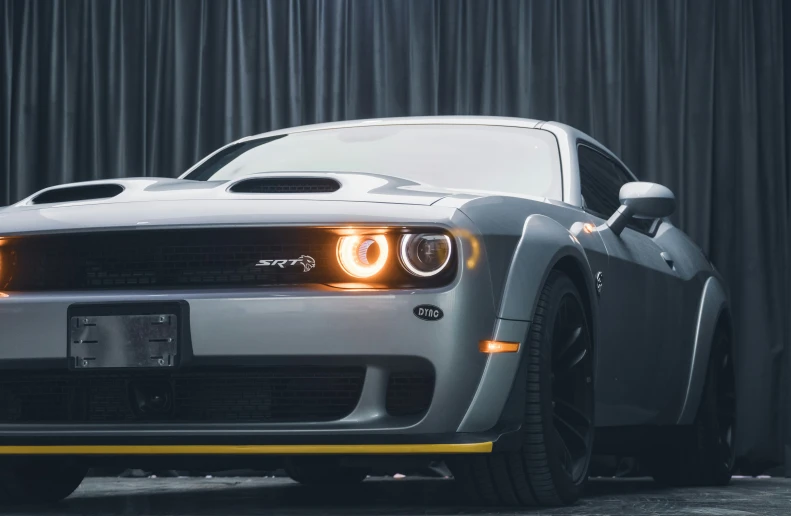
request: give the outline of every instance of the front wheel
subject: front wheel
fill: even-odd
[[[454,475],[468,493],[480,501],[493,505],[522,506],[544,505],[552,506],[573,504],[580,497],[587,480],[593,441],[593,350],[589,326],[581,295],[569,277],[557,271],[552,271],[542,289],[522,352],[527,368],[527,383],[520,387],[526,390],[521,449],[484,456],[460,457],[450,466]]]
[[[53,503],[63,500],[75,491],[86,476],[88,468],[78,463],[64,459],[50,458],[31,458],[0,465],[0,501],[12,503]]]

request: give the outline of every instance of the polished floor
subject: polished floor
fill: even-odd
[[[265,514],[312,515],[458,515],[462,514],[631,515],[688,515],[727,516],[752,515],[770,516],[791,514],[791,480],[760,478],[734,479],[732,485],[723,489],[662,489],[649,480],[595,480],[590,483],[587,498],[572,508],[532,510],[495,509],[459,506],[455,499],[453,481],[438,479],[371,479],[353,488],[326,491],[303,487],[283,478],[178,478],[156,479],[89,478],[70,498],[58,505],[46,507],[0,507],[2,514],[95,515],[219,515],[223,516]]]

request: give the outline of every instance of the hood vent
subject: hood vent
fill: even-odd
[[[289,194],[287,193],[330,193],[339,190],[341,185],[338,181],[328,178],[284,178],[252,178],[243,180],[236,183],[228,190],[235,193]]]
[[[115,184],[95,184],[93,185],[78,186],[50,189],[36,196],[31,200],[31,204],[35,205],[67,202],[110,198],[116,196],[125,190],[121,185]]]

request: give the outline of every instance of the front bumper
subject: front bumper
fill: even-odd
[[[515,422],[503,417],[522,354],[485,355],[478,351],[478,340],[523,341],[528,322],[497,320],[487,272],[482,268],[462,271],[456,281],[445,289],[401,291],[344,290],[327,287],[271,288],[252,290],[215,290],[30,293],[8,293],[0,298],[0,371],[25,369],[67,372],[67,312],[74,304],[154,303],[179,302],[188,305],[188,335],[181,354],[190,356],[190,364],[232,367],[289,363],[316,365],[336,363],[364,366],[366,374],[358,404],[346,417],[333,421],[282,423],[200,423],[136,422],[89,424],[0,424],[0,454],[61,453],[89,454],[190,453],[224,454],[277,453],[478,453],[491,451],[493,444],[512,431]],[[434,368],[434,393],[428,410],[420,415],[393,417],[386,411],[385,398],[391,364],[422,360]],[[439,306],[446,314],[438,321],[422,321],[413,314],[414,307],[425,304]]]

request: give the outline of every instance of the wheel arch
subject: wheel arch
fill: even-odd
[[[521,238],[516,248],[506,279],[498,311],[498,318],[503,319],[530,321],[535,311],[535,306],[541,291],[551,271],[558,270],[569,276],[581,294],[591,326],[591,331],[595,344],[597,308],[595,288],[593,274],[585,250],[577,238],[566,228],[556,221],[544,215],[531,215],[526,219]]]
[[[597,313],[593,275],[583,247],[578,240],[569,230],[553,219],[543,215],[530,215],[525,221],[521,238],[516,248],[507,273],[497,312],[496,328],[500,326],[515,327],[523,324],[525,337],[541,292],[551,272],[558,269],[568,275],[580,292],[587,315],[591,320],[591,334],[594,353],[594,372],[596,365],[596,350],[595,320]],[[493,428],[505,428],[520,424],[523,414],[525,391],[513,387],[524,383],[527,372],[526,355],[520,349],[518,362],[512,362],[511,357],[504,355],[493,355],[488,359],[487,366],[470,408],[458,428],[459,432],[483,431]],[[485,396],[494,383],[502,397],[497,400]],[[491,412],[496,415],[489,419]],[[480,406],[485,405],[485,412]]]
[[[721,281],[716,276],[710,276],[705,282],[698,307],[698,314],[694,339],[686,392],[677,423],[679,425],[689,425],[694,422],[701,400],[707,372],[712,343],[718,330],[728,331],[732,355],[735,359],[735,344],[732,315],[730,309],[727,292]]]
[[[556,270],[565,274],[571,279],[581,296],[586,317],[588,320],[592,346],[595,358],[596,357],[598,322],[594,314],[595,305],[595,287],[592,282],[592,275],[589,270],[587,276],[584,271],[583,266],[578,259],[571,255],[567,255],[562,257],[553,265],[552,270]]]

